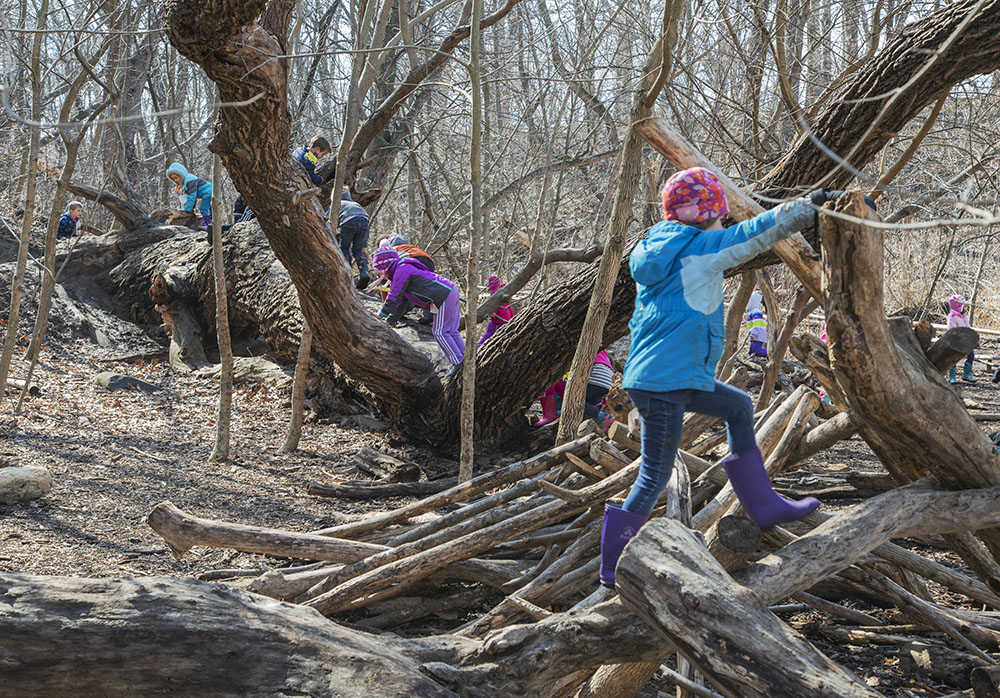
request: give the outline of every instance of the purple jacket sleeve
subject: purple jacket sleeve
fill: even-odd
[[[387,316],[390,324],[395,324],[405,311],[408,304],[403,294],[405,288],[414,269],[412,265],[399,263],[395,267],[389,292],[380,311],[380,315]]]

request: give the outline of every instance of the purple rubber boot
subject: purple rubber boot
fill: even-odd
[[[615,582],[615,570],[619,559],[624,547],[631,538],[635,536],[641,526],[647,521],[648,517],[632,513],[624,510],[618,505],[610,503],[606,503],[601,536],[601,552],[600,583],[605,586],[614,588]]]
[[[784,498],[773,490],[759,450],[755,449],[744,453],[727,457],[722,461],[737,497],[748,515],[760,528],[764,529],[781,523],[800,519],[817,509],[820,503],[816,498],[808,497],[797,501]]]
[[[207,231],[211,229],[213,221],[211,215],[203,215],[201,223],[198,228],[199,231]]]

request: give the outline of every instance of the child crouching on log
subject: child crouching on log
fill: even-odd
[[[391,326],[395,324],[412,304],[434,313],[432,332],[441,349],[453,366],[444,376],[451,376],[464,359],[465,347],[464,341],[458,329],[460,318],[459,290],[451,281],[430,271],[421,263],[413,259],[401,259],[397,250],[392,247],[380,247],[372,257],[373,268],[389,280],[390,288],[378,316]]]
[[[750,220],[723,229],[721,222],[729,210],[721,181],[706,168],[693,168],[673,174],[664,185],[661,196],[666,220],[655,225],[631,253],[629,265],[637,290],[634,313],[630,323],[631,345],[622,383],[641,415],[641,461],[639,474],[622,506],[607,503],[603,522],[600,581],[613,587],[616,563],[625,545],[647,519],[670,478],[681,435],[684,412],[690,411],[726,419],[731,455],[722,461],[737,496],[750,518],[763,528],[802,518],[820,506],[814,497],[792,502],[773,491],[755,439],[752,401],[744,392],[714,379],[724,342],[723,272],[764,252],[779,241],[816,222],[815,207],[839,197],[843,192],[818,190],[807,197],[787,202]]]

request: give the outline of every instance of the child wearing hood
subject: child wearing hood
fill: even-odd
[[[602,530],[600,581],[613,587],[615,568],[623,547],[648,518],[671,475],[685,412],[706,414],[726,419],[731,455],[722,461],[732,486],[748,516],[762,528],[802,518],[820,506],[814,497],[796,501],[783,498],[773,490],[755,439],[752,401],[744,392],[714,379],[724,340],[723,273],[769,249],[779,241],[816,222],[816,207],[839,197],[844,192],[818,190],[806,197],[789,201],[746,221],[724,228],[721,222],[729,210],[722,184],[710,170],[698,167],[674,173],[665,183],[661,195],[665,220],[655,225],[631,253],[629,264],[636,286],[635,312],[630,322],[631,344],[622,384],[641,415],[641,458],[639,474],[622,505],[606,504]]]
[[[477,343],[479,346],[492,337],[497,330],[512,319],[514,312],[509,302],[503,304],[492,313],[489,320],[485,331]],[[491,295],[495,294],[506,285],[501,283],[498,276],[492,275],[488,278],[487,285]]]
[[[749,333],[749,355],[767,359],[767,325],[761,309],[762,301],[762,293],[755,290],[751,295],[746,311],[746,323]]]
[[[441,349],[453,366],[444,377],[452,376],[464,359],[465,345],[458,328],[460,316],[459,291],[453,282],[428,270],[418,261],[411,259],[401,259],[396,249],[389,245],[378,249],[373,255],[372,262],[373,268],[390,281],[390,289],[378,316],[392,327],[413,304],[434,313],[432,332]]]
[[[947,323],[948,329],[959,327],[970,327],[966,307],[966,301],[962,295],[953,294],[948,298],[949,314]],[[972,383],[976,381],[972,374],[974,358],[974,352],[970,352],[966,358],[963,369],[962,380]],[[950,383],[954,384],[958,383],[956,376],[957,370],[957,366],[953,366],[948,373]]]
[[[196,204],[200,198],[199,209],[203,219],[197,230],[210,230],[212,225],[211,204],[213,192],[211,183],[201,178],[189,173],[181,163],[175,162],[168,167],[166,174],[175,184],[175,189],[181,197],[187,196],[183,204],[183,210],[187,212],[193,212]]]

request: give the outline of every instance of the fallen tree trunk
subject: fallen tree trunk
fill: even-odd
[[[406,643],[346,629],[305,608],[195,580],[158,577],[135,579],[87,579],[33,576],[7,573],[0,575],[0,633],[5,638],[0,653],[0,683],[3,692],[28,698],[62,695],[86,698],[122,698],[165,694],[195,698],[206,696],[343,696],[458,698],[459,694],[445,688],[419,671],[419,662],[400,653]]]

